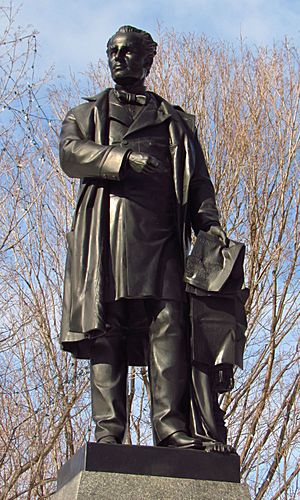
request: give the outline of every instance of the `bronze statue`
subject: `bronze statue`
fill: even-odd
[[[190,250],[192,228],[197,235],[200,229],[226,245],[226,236],[220,225],[214,191],[196,133],[193,117],[156,94],[145,89],[144,82],[150,70],[157,47],[150,34],[130,26],[123,26],[109,40],[107,46],[108,62],[116,88],[109,88],[69,111],[62,125],[60,148],[61,167],[66,174],[81,180],[72,228],[67,237],[68,243],[61,341],[64,350],[72,352],[74,357],[91,359],[92,410],[96,428],[96,440],[101,443],[122,443],[127,423],[126,406],[127,365],[149,365],[152,421],[154,443],[160,446],[194,447],[202,449],[209,443],[211,450],[227,451],[224,434],[202,436],[191,423],[200,409],[190,408],[190,390],[189,303],[183,279],[186,260]],[[210,411],[212,420],[222,410]]]

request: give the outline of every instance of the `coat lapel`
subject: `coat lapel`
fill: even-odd
[[[133,120],[132,116],[131,116],[126,108],[120,104],[115,102],[110,102],[109,105],[109,117],[114,119],[128,127],[132,124]]]
[[[94,111],[95,135],[95,142],[99,144],[108,144],[109,122],[108,123],[109,118],[108,114],[109,108],[109,103],[108,98],[110,89],[106,89],[106,90],[97,96],[96,97],[96,101]]]
[[[147,105],[143,107],[141,111],[136,118],[129,128],[124,137],[126,137],[132,133],[134,133],[140,130],[151,126],[151,127],[162,123],[170,117],[170,114],[165,110],[161,108],[161,106],[157,107],[157,104],[153,98],[151,98]]]

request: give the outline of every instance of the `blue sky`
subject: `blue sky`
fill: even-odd
[[[155,39],[158,21],[166,28],[173,28],[180,32],[193,32],[229,42],[238,43],[240,33],[249,44],[264,45],[272,45],[273,41],[282,40],[286,34],[296,46],[300,47],[300,0],[166,0],[152,0],[147,2],[139,0],[23,0],[18,19],[18,24],[34,26],[39,32],[39,68],[55,66],[54,74],[68,77],[70,67],[75,73],[85,70],[89,62],[96,62],[99,57],[105,58],[105,47],[107,39],[123,24],[131,24],[151,32]]]

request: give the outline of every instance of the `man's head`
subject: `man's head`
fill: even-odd
[[[131,26],[122,26],[109,40],[107,44],[107,52],[109,65],[113,79],[117,84],[126,85],[131,85],[140,81],[142,83],[149,72],[155,55],[157,45],[149,33]]]

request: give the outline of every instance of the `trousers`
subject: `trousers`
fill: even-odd
[[[104,437],[113,436],[118,443],[122,443],[127,425],[127,378],[128,368],[125,345],[127,336],[129,331],[147,328],[149,336],[149,359],[148,363],[151,395],[151,418],[154,444],[158,444],[175,432],[180,431],[187,432],[188,408],[189,403],[187,349],[188,338],[187,329],[186,305],[182,301],[147,299],[121,299],[107,304],[106,316],[108,328],[106,334],[94,338],[93,354],[91,360],[91,384],[92,416],[96,425],[95,436],[97,441],[101,441]]]

